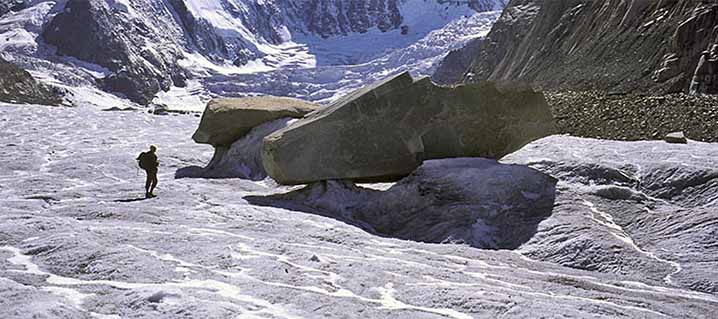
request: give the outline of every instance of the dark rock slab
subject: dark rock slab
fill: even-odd
[[[526,89],[499,88],[490,82],[456,87],[443,87],[435,85],[427,78],[415,82],[407,72],[352,93],[332,105],[264,138],[263,163],[269,175],[282,184],[297,184],[336,179],[367,181],[394,181],[413,172],[424,160],[453,157],[476,157],[499,158],[520,148],[531,141],[550,134],[554,131],[554,122],[543,94]]]
[[[149,104],[157,93],[162,90],[168,90],[173,85],[181,87],[185,85],[187,74],[176,62],[183,56],[181,52],[169,46],[165,48],[151,48],[147,43],[158,43],[163,41],[161,36],[142,21],[135,19],[129,19],[120,11],[113,9],[106,1],[94,0],[70,0],[64,5],[64,9],[49,21],[41,36],[47,43],[57,47],[57,54],[70,56],[105,67],[113,72],[99,82],[105,90],[122,94],[134,102],[145,105]]]
[[[664,139],[666,142],[674,144],[687,144],[688,142],[687,138],[683,132],[674,132],[666,135]]]
[[[17,66],[1,58],[0,59],[0,101],[11,103],[20,103],[50,105],[58,105],[62,103],[62,92],[57,89],[49,87],[37,82],[28,72]]]

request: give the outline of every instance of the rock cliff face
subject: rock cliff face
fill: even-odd
[[[307,17],[305,31],[325,37],[348,34],[354,32],[363,33],[374,27],[384,32],[401,27],[403,19],[400,7],[402,3],[411,2],[406,0],[307,0],[303,1],[291,1],[302,3],[295,6]],[[466,0],[464,1],[453,1],[459,3],[465,3],[478,12],[491,10],[497,5],[495,0]]]
[[[24,0],[0,0],[0,16],[1,16],[8,12],[13,11],[19,10],[25,7],[26,5],[26,1]]]
[[[718,58],[718,3],[711,1],[657,1],[611,0],[592,1],[584,0],[552,1],[536,0],[513,0],[479,49],[472,65],[465,73],[465,80],[469,82],[486,79],[529,82],[541,88],[594,89],[618,92],[667,93],[673,92],[716,93],[718,89],[716,78],[716,65]]]
[[[463,82],[464,73],[472,63],[483,42],[483,38],[478,38],[471,41],[461,48],[450,51],[444,59],[440,62],[438,67],[435,72],[431,77],[436,84],[449,85]]]
[[[130,17],[129,8],[117,2],[100,0],[70,0],[65,5],[63,11],[56,15],[46,27],[42,35],[46,42],[57,47],[58,54],[70,56],[99,65],[112,71],[101,81],[101,85],[109,91],[125,94],[130,100],[143,104],[148,104],[154,95],[161,90],[167,90],[173,85],[184,86],[185,76],[175,62],[180,58],[180,52],[172,44],[173,32],[176,36],[178,28],[171,28],[163,32],[151,27],[151,21]],[[171,13],[164,11],[155,11],[154,20],[173,20]],[[152,1],[140,0],[135,5],[151,5]]]
[[[50,105],[59,105],[62,101],[62,96],[58,91],[40,84],[26,71],[1,58],[0,59],[0,101],[12,103],[24,103]]]
[[[327,0],[314,0],[312,1],[307,1],[303,9],[308,15],[307,30],[325,37],[340,34],[346,34],[352,32],[365,32],[371,27],[375,26],[384,32],[393,29],[397,28],[401,25],[402,17],[398,8],[398,2],[401,0],[373,0],[367,1],[347,0],[343,1]]]

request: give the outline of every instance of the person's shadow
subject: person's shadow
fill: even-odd
[[[140,198],[123,199],[115,200],[115,202],[126,203],[128,203],[142,201],[150,199],[151,198],[142,197],[138,197]]]

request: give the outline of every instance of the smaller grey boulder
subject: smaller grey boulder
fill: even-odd
[[[688,142],[687,138],[686,138],[684,133],[681,131],[679,132],[675,132],[667,134],[664,139],[667,143],[678,144],[687,144]]]
[[[245,135],[253,128],[263,123],[282,118],[299,118],[319,108],[315,104],[292,98],[268,96],[260,97],[226,98],[213,99],[207,105],[198,128],[193,136],[193,140],[198,143],[210,144],[216,147],[221,146],[227,147]]]

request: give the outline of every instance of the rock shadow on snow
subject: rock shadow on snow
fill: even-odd
[[[484,249],[515,249],[531,239],[536,232],[539,223],[551,215],[556,197],[556,179],[526,166],[501,164],[494,160],[478,158],[457,158],[426,161],[413,173],[384,191],[366,188],[347,181],[325,181],[311,184],[302,189],[283,194],[264,196],[245,196],[245,200],[254,205],[276,207],[334,218],[376,235],[432,243],[461,243]]]

